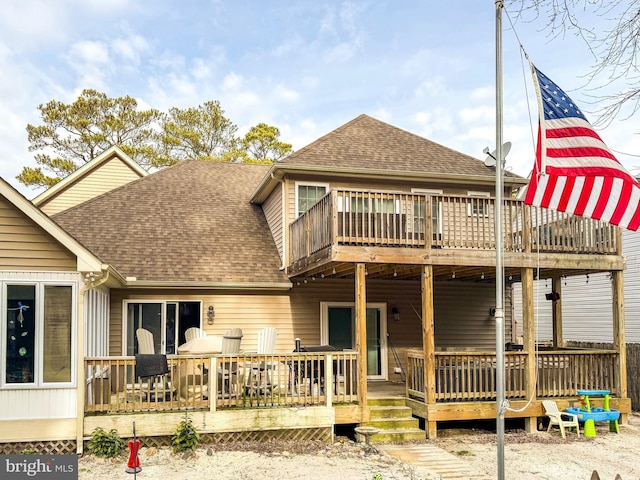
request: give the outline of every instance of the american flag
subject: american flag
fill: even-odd
[[[525,199],[527,204],[551,209],[600,220],[632,230],[640,228],[640,185],[621,165],[589,123],[579,108],[565,92],[535,67],[531,65],[540,113],[536,161]]]

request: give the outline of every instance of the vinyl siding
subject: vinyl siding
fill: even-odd
[[[63,190],[44,202],[40,206],[41,210],[49,215],[51,215],[67,209],[140,178],[140,175],[124,163],[116,156],[114,156],[86,174]]]
[[[109,293],[100,289],[95,289],[85,292],[84,304],[85,310],[84,318],[86,327],[84,332],[85,338],[85,356],[107,356],[109,351],[108,349],[109,341]]]
[[[77,393],[75,388],[27,389],[3,389],[0,393],[0,420],[72,418],[77,418]],[[46,440],[43,434],[41,439]]]
[[[49,270],[72,271],[76,269],[76,257],[34,222],[14,206],[5,198],[0,196],[0,270],[36,270],[45,271]]]
[[[214,305],[216,314],[214,326],[203,321],[203,328],[209,334],[222,335],[227,329],[237,327],[243,330],[241,349],[245,351],[255,351],[257,347],[257,332],[263,327],[272,326],[278,329],[276,351],[282,353],[293,352],[296,338],[300,338],[303,345],[320,345],[320,302],[354,302],[355,290],[353,280],[331,280],[318,278],[294,286],[290,294],[276,293],[237,294],[230,292],[203,292],[200,296],[187,291],[145,292],[111,291],[110,355],[120,355],[122,351],[122,305],[124,299],[157,300],[203,301],[203,311],[210,305]],[[495,350],[495,321],[489,314],[489,309],[495,305],[495,287],[487,284],[456,282],[443,282],[435,284],[434,291],[436,346],[440,348],[453,348]],[[404,366],[406,362],[406,349],[411,348],[422,348],[421,297],[419,282],[399,281],[371,281],[366,285],[368,303],[387,303],[387,332]],[[400,311],[400,321],[394,323],[390,310],[394,304]],[[506,309],[505,323],[508,327],[506,335],[510,339],[511,311]],[[393,353],[388,351],[389,373],[397,366]]]
[[[431,183],[412,183],[400,182],[360,181],[360,182],[345,178],[346,179],[335,179],[325,182],[329,184],[329,190],[338,189],[370,190],[375,191],[385,191],[404,192],[411,193],[411,188],[428,189],[434,189],[443,190],[444,195],[467,195],[469,190],[480,191],[481,188],[471,185],[446,185]],[[289,179],[286,183],[287,192],[286,199],[288,210],[287,225],[295,220],[296,204],[295,182],[304,183],[305,179],[312,183],[322,183],[323,179],[316,177],[310,179],[296,176]]]
[[[262,205],[263,210],[271,233],[281,259],[285,258],[284,257],[283,226],[282,223],[283,215],[282,192],[282,183],[277,186]]]
[[[604,272],[589,276],[588,281],[585,275],[563,278],[561,295],[563,324],[563,339],[571,341],[598,342],[613,343],[613,322],[612,289],[609,273]],[[624,273],[624,302],[626,343],[640,343],[640,232],[623,231],[623,252],[626,262],[626,269]],[[552,339],[552,317],[551,302],[545,299],[545,293],[551,293],[551,281],[534,282],[534,310],[536,314],[536,333],[538,341],[548,341]],[[521,284],[514,284],[514,311],[518,326],[518,334],[522,335],[522,297]]]

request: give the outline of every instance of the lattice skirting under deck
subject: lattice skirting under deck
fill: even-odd
[[[73,440],[39,441],[23,442],[0,443],[0,453],[4,455],[16,454],[20,454],[24,452],[29,452],[41,455],[52,455],[75,454],[77,450],[77,443],[75,439]]]

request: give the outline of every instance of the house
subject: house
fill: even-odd
[[[49,222],[66,235],[58,246],[79,245],[101,262],[75,271],[79,289],[85,290],[83,335],[77,337],[78,372],[75,378],[79,411],[75,438],[77,449],[96,426],[115,428],[123,435],[130,434],[133,420],[140,436],[158,439],[169,436],[186,411],[195,415],[200,433],[210,439],[255,438],[264,435],[330,439],[335,426],[375,422],[372,393],[400,384],[403,404],[425,421],[427,437],[435,437],[441,421],[495,418],[496,365],[494,171],[480,161],[363,114],[272,166],[186,161],[118,187],[56,213]],[[504,178],[503,255],[506,285],[523,282],[523,345],[506,353],[506,396],[518,410],[506,415],[523,418],[531,430],[542,413],[541,398],[555,398],[561,407],[575,401],[577,388],[611,389],[611,406],[629,413],[623,348],[610,351],[535,351],[532,275],[553,279],[610,271],[614,287],[621,284],[623,265],[617,229],[599,222],[524,206],[511,195],[527,181],[509,173]],[[186,329],[198,326],[209,335],[220,335],[234,327],[243,331],[240,353],[181,355]],[[143,381],[136,366],[136,328],[152,331],[155,353],[167,355],[168,367],[163,382]],[[265,326],[277,328],[276,351],[258,354],[258,332]],[[616,328],[622,321],[619,286],[611,307],[615,337],[624,340]],[[504,323],[509,348],[517,338],[512,309],[506,309]],[[4,433],[0,441],[17,442],[15,433]],[[36,386],[25,381],[25,400]],[[8,389],[4,378],[0,384],[0,400]],[[37,439],[20,435],[21,446]],[[511,288],[505,289],[507,303],[511,301]]]
[[[46,190],[32,200],[33,204],[40,208],[43,212],[50,216],[125,184],[148,175],[148,172],[141,167],[129,157],[117,146],[113,146],[82,166],[50,188]]]
[[[611,278],[610,271],[596,274],[561,278],[562,296],[560,300],[562,306],[563,336],[565,341],[604,343],[614,343],[614,333],[612,329],[612,311],[608,307],[612,299]],[[638,293],[640,286],[640,236],[637,231],[622,230],[623,253],[625,263],[624,282],[625,337],[628,344],[640,344],[640,300]],[[546,301],[545,295],[552,292],[551,282],[542,280],[535,284],[537,311],[538,341],[551,341],[553,337],[552,302]],[[518,319],[522,318],[521,303],[517,301],[521,296],[521,286],[517,283],[514,287],[514,316],[519,327]]]

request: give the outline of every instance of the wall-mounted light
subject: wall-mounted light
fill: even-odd
[[[211,304],[208,308],[207,313],[207,322],[209,325],[213,325],[215,316],[214,306],[212,305]]]
[[[391,310],[393,321],[396,322],[400,321],[400,313],[398,308],[395,305],[391,307]]]

